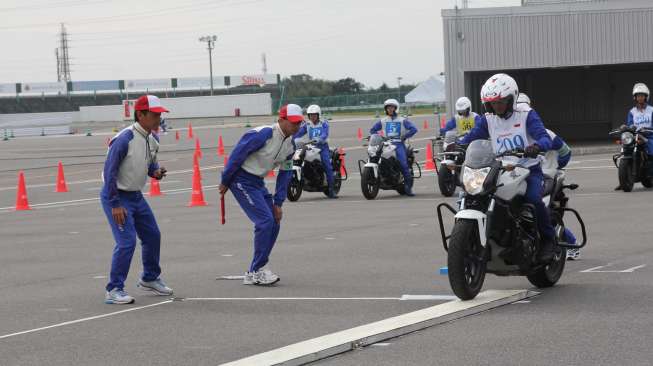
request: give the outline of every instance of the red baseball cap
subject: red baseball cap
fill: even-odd
[[[294,104],[288,104],[281,107],[279,111],[279,117],[285,119],[289,120],[291,122],[296,123],[301,123],[304,119],[302,108],[298,105]]]
[[[163,107],[159,98],[153,95],[143,95],[137,99],[134,105],[134,110],[141,111],[145,110],[157,113],[168,112],[170,111]]]

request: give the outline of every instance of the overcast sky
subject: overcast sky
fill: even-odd
[[[454,7],[460,0],[156,0],[1,0],[0,5],[0,38],[3,50],[0,60],[0,83],[50,81],[56,81],[56,61],[53,50],[58,46],[59,23],[64,22],[69,32],[72,80],[98,80],[208,76],[208,50],[197,39],[203,35],[218,35],[213,57],[214,75],[259,74],[262,68],[261,54],[266,53],[269,73],[291,74],[306,73],[320,78],[333,79],[352,77],[369,86],[377,87],[383,82],[395,85],[397,76],[404,77],[402,83],[416,83],[443,71],[443,46],[441,9]],[[469,0],[470,7],[519,5],[520,0]]]

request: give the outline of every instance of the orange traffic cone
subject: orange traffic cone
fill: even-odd
[[[197,154],[194,154],[193,157],[193,171],[197,170],[199,178],[202,179],[201,174],[201,170],[199,164],[199,158]]]
[[[31,208],[28,201],[25,182],[24,173],[20,170],[18,179],[17,196],[15,210],[31,210]]]
[[[63,167],[61,160],[58,164],[58,172],[56,184],[56,188],[55,192],[68,192],[67,185],[65,179]]]
[[[198,158],[202,158],[202,153],[201,149],[200,142],[199,138],[196,138],[195,141],[195,150],[194,154],[198,156],[200,157]]]
[[[188,139],[192,139],[194,137],[193,135],[193,131],[191,123],[189,123],[188,126]]]
[[[444,128],[446,124],[446,120],[445,115],[442,115],[441,117],[440,124],[440,128]]]
[[[270,178],[274,178],[275,176],[274,170],[270,170],[268,173],[267,177]]]
[[[196,165],[194,165],[193,174],[192,191],[191,200],[188,205],[188,207],[203,206],[208,206],[204,199],[199,167],[199,164]]]
[[[217,152],[218,156],[223,156],[224,154],[224,147],[222,135],[219,135],[218,144],[218,148]]]
[[[427,144],[426,148],[425,157],[425,170],[435,170],[435,164],[433,160],[433,153],[432,149],[431,144]]]
[[[345,157],[344,149],[341,147],[339,150],[341,165],[340,170],[341,177],[345,177],[347,175],[346,170],[345,164],[345,160],[344,155]]]
[[[427,130],[429,128],[428,121],[426,120],[424,120],[423,127],[424,130]]]
[[[175,134],[175,140],[178,141],[180,140],[180,135],[178,129]]]
[[[226,169],[227,163],[228,165],[229,156],[225,154],[224,157],[223,166],[223,170]]]
[[[149,196],[161,196],[162,194],[160,187],[159,181],[155,178],[151,178]]]
[[[358,128],[357,134],[357,138],[360,142],[362,140],[363,136],[362,129],[360,128]]]

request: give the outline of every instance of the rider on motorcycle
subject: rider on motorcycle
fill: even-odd
[[[329,125],[326,119],[320,121],[321,110],[319,106],[314,104],[309,106],[307,109],[307,115],[310,120],[301,126],[299,131],[292,137],[296,140],[301,138],[306,135],[307,135],[309,141],[315,144],[320,150],[320,157],[323,168],[326,174],[328,185],[328,198],[337,198],[334,188],[334,176],[331,158],[331,154],[328,143],[329,129]]]
[[[635,105],[628,113],[625,125],[620,126],[622,130],[628,127],[633,126],[637,128],[653,128],[653,106],[648,104],[650,92],[647,86],[643,83],[638,83],[634,85],[632,94],[634,99]],[[653,176],[653,138],[649,138],[646,150],[649,157],[649,175]],[[620,185],[615,188],[616,191],[622,189]]]
[[[552,146],[552,141],[536,111],[524,104],[517,104],[518,93],[518,86],[514,79],[506,74],[496,74],[486,81],[481,90],[481,99],[487,112],[470,132],[462,138],[461,143],[468,144],[475,140],[489,138],[496,154],[519,147],[524,149],[526,157],[537,159],[539,153],[550,150]],[[542,200],[544,178],[540,163],[530,167],[530,173],[527,179],[527,189],[524,200],[534,206],[536,210],[538,228],[542,237],[542,246],[537,258],[544,263],[551,261],[554,255],[555,231],[552,225],[549,211]]]
[[[404,179],[405,193],[408,196],[415,196],[412,191],[413,179],[408,163],[408,158],[404,141],[411,137],[417,133],[417,128],[412,122],[405,118],[398,116],[399,102],[395,99],[387,99],[384,103],[384,108],[386,116],[374,124],[370,131],[371,134],[375,134],[383,128],[386,135],[396,147],[396,155],[400,165]]]
[[[446,123],[445,127],[440,129],[440,136],[444,136],[450,130],[456,129],[458,137],[465,135],[468,132],[479,122],[481,117],[476,113],[471,111],[471,102],[469,98],[465,97],[461,97],[456,102],[455,106],[457,114]]]

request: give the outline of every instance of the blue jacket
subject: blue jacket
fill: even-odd
[[[457,118],[453,117],[446,123],[445,127],[441,128],[440,131],[440,136],[444,136],[447,132],[451,130],[455,130],[457,127],[456,123],[456,119]],[[481,116],[477,114],[476,115],[474,119],[476,125],[480,122],[481,118]]]
[[[526,121],[526,132],[538,145],[541,151],[549,151],[552,147],[552,141],[546,130],[542,121],[538,114],[533,110],[529,110]],[[482,139],[486,139],[490,138],[488,127],[488,123],[486,117],[482,116],[480,120],[472,130],[460,140],[460,144],[468,144],[475,140]]]
[[[407,139],[415,135],[418,131],[415,125],[409,120],[405,118],[397,117],[393,117],[391,121],[397,120],[402,122],[403,128],[401,134],[401,140]],[[376,122],[370,130],[370,134],[375,134],[379,131],[383,129],[383,125],[386,121],[390,121],[390,117],[386,117]]]
[[[148,177],[152,177],[154,173],[159,167],[157,160],[159,141],[157,135],[146,132],[137,122],[121,131],[111,139],[102,175],[104,183],[101,193],[101,197],[108,202],[113,209],[120,206],[118,191],[141,191],[145,185]]]
[[[327,120],[323,120],[318,122],[319,123],[319,127],[321,131],[319,138],[314,137],[314,139],[318,140],[318,144],[322,144],[326,142],[329,136],[329,125]],[[302,124],[299,130],[293,137],[293,139],[298,139],[304,136],[308,133],[309,128],[309,124],[313,123],[309,121]],[[309,135],[309,140],[311,139]]]
[[[274,205],[281,207],[287,195],[287,187],[292,175],[292,156],[294,152],[294,144],[291,136],[284,136],[277,124],[253,129],[245,133],[238,142],[232,151],[227,164],[223,170],[221,183],[229,188],[240,170],[263,179],[264,175],[277,166],[281,166],[277,177],[274,198]]]

